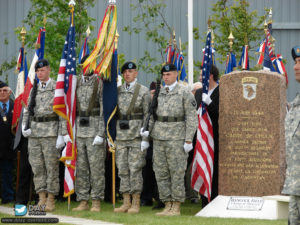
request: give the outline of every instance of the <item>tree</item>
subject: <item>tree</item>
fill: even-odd
[[[168,41],[166,37],[172,36],[173,31],[171,27],[168,23],[164,13],[166,6],[163,0],[157,0],[157,2],[152,0],[139,0],[137,5],[131,4],[131,9],[135,10],[138,14],[132,20],[136,23],[135,27],[124,26],[123,31],[127,32],[131,35],[132,34],[138,34],[144,31],[147,41],[151,41],[155,46],[161,57],[162,58],[158,59],[151,55],[149,51],[145,50],[142,58],[138,59],[138,67],[147,73],[154,74],[160,74],[161,65],[164,60],[164,51],[167,47]]]
[[[231,30],[234,37],[233,52],[235,52],[237,56],[237,59],[239,59],[241,52],[241,46],[245,46],[245,39],[248,43],[249,49],[251,51],[258,40],[262,40],[264,36],[264,31],[259,27],[263,28],[264,15],[262,16],[257,16],[257,11],[255,10],[251,12],[248,11],[249,6],[249,2],[246,0],[234,0],[233,2],[228,0],[219,0],[214,4],[212,6],[212,11],[215,12],[211,15],[212,27],[215,35],[215,39],[214,39],[216,51],[221,57],[216,59],[222,64],[226,61],[226,56],[229,51],[228,38]]]
[[[34,43],[35,43],[39,28],[44,26],[43,21],[45,15],[47,19],[46,28],[45,54],[44,57],[49,60],[52,70],[52,76],[57,76],[58,72],[60,59],[66,35],[69,25],[70,12],[68,6],[69,0],[31,0],[31,8],[23,22],[27,30],[25,49],[34,49]],[[91,23],[94,19],[87,14],[87,8],[94,6],[95,0],[76,0],[75,11],[76,43],[82,43],[83,41],[87,25]],[[15,57],[10,61],[8,60],[1,65],[0,66],[0,76],[2,71],[8,70],[15,66],[16,62]],[[21,27],[17,27],[15,30],[17,35],[19,35]],[[79,53],[81,45],[77,45],[77,53]],[[91,30],[93,30],[94,26],[90,26]]]

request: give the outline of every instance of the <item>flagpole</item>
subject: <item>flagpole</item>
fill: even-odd
[[[193,83],[193,0],[188,0],[188,84],[191,86]]]

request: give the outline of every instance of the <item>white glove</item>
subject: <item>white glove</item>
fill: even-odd
[[[140,134],[142,137],[148,137],[149,135],[149,131],[144,131],[143,127],[142,129],[141,127]]]
[[[103,138],[99,136],[96,136],[94,139],[92,146],[93,145],[101,145],[103,142]]]
[[[149,142],[147,141],[142,141],[141,144],[141,151],[143,152],[145,150],[149,148]]]
[[[207,96],[209,95],[205,93],[202,93],[202,100],[206,105],[210,105],[212,101],[210,97],[211,96]]]
[[[31,129],[29,129],[25,130],[25,124],[22,124],[22,133],[24,137],[29,137],[31,134]]]
[[[107,138],[107,142],[109,147],[115,147],[113,145],[109,140],[109,138]]]
[[[187,154],[188,153],[193,149],[193,144],[191,143],[189,144],[185,142],[183,148],[184,146],[184,150]]]
[[[56,143],[56,148],[59,149],[60,149],[65,146],[65,144],[63,136],[59,135],[58,135]]]
[[[72,142],[72,141],[69,135],[68,134],[64,136],[63,135],[64,142],[67,144],[69,142],[73,143]]]

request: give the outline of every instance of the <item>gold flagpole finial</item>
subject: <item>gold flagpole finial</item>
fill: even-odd
[[[232,33],[232,31],[230,31],[230,35],[228,37],[230,49],[230,52],[232,52],[232,49],[234,37]]]
[[[23,26],[20,33],[22,42],[22,47],[24,48],[25,39],[26,37],[26,33],[27,33],[24,27],[25,26]]]
[[[119,34],[117,30],[116,29],[115,40],[115,49],[117,49],[118,48],[118,44]]]
[[[47,18],[45,13],[43,19],[44,29],[46,27],[47,19]]]
[[[108,4],[113,5],[117,4],[116,3],[116,0],[109,0],[108,3]]]
[[[89,25],[86,31],[86,35],[88,38],[91,32],[90,27]]]
[[[211,29],[211,20],[209,16],[207,23],[208,25],[208,29]]]
[[[73,5],[73,8],[76,4],[74,0],[70,0],[69,5],[71,8]]]

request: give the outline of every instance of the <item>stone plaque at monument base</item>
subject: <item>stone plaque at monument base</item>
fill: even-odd
[[[254,196],[258,197],[270,195],[280,195],[284,181],[285,171],[285,153],[284,122],[286,111],[286,89],[284,77],[276,73],[261,71],[252,72],[248,71],[239,71],[222,76],[220,80],[219,132],[219,194],[227,196]]]
[[[280,74],[263,71],[236,71],[221,77],[220,82],[219,129],[219,182],[218,190],[219,196],[216,198],[197,214],[197,216],[214,217],[248,218],[265,219],[278,219],[287,218],[288,214],[288,196],[282,196],[281,191],[283,186],[285,174],[285,149],[284,122],[287,104],[286,99],[286,87],[284,77]]]

